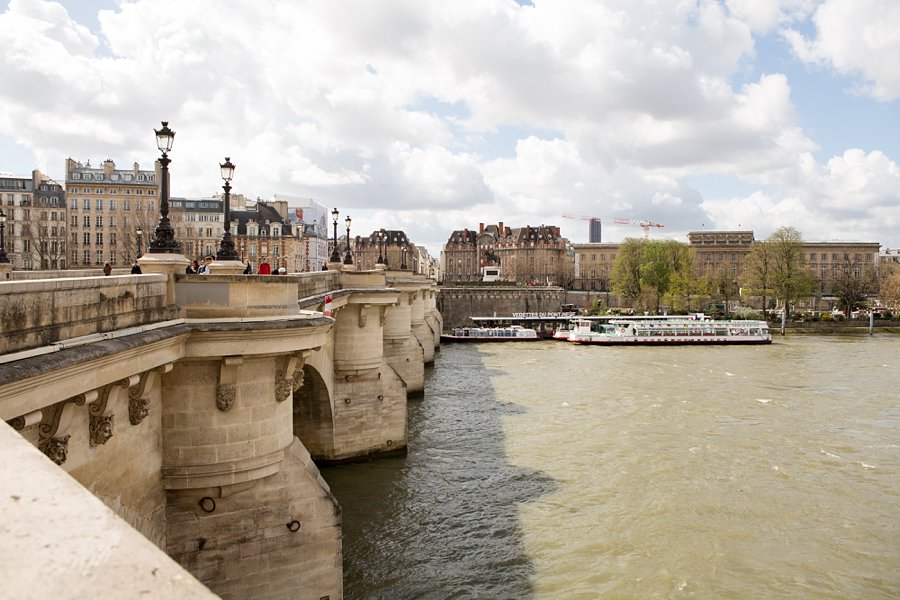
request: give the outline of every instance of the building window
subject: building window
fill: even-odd
[[[83,235],[83,244],[87,246],[90,245],[90,233],[88,232],[84,232]]]
[[[103,200],[101,199],[97,199],[96,202],[96,210],[103,210]]]
[[[101,232],[97,232],[96,235],[96,245],[101,246],[102,246],[103,242],[103,233]]]
[[[83,218],[83,227],[90,227],[90,216],[88,215],[84,215]]]
[[[87,265],[90,264],[90,251],[88,250],[84,250],[83,253],[83,258],[82,263]]]
[[[97,216],[95,221],[96,227],[102,227],[103,225],[103,217],[101,216]]]

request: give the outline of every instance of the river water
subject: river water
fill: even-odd
[[[788,336],[768,346],[732,347],[612,348],[551,342],[443,346],[427,376],[425,398],[409,401],[409,456],[322,470],[343,508],[345,599],[636,599],[659,598],[900,599],[900,338],[888,336]]]

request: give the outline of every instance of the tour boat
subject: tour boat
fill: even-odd
[[[486,328],[482,327],[465,327],[455,328],[448,334],[441,334],[440,339],[444,342],[504,342],[537,341],[541,339],[535,330],[516,325],[505,327]]]
[[[574,321],[564,325],[563,325],[556,329],[553,333],[552,338],[556,340],[569,340],[571,334],[575,329]]]
[[[627,319],[612,319],[606,322],[601,322],[583,319],[577,320],[575,328],[568,337],[568,341],[580,344],[618,345],[745,344],[768,344],[773,341],[766,322],[754,320],[724,320],[720,321],[695,317],[674,318],[670,317],[657,318]]]

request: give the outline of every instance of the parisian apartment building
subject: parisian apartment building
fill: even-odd
[[[147,250],[160,218],[160,165],[154,161],[152,169],[143,169],[137,161],[128,168],[119,168],[111,157],[96,165],[70,158],[65,161],[65,175],[61,184],[37,170],[27,174],[0,173],[0,210],[3,214],[3,243],[13,270],[96,269],[108,262],[115,268],[127,268]],[[292,272],[319,270],[327,262],[330,251],[325,206],[311,199],[276,195],[276,201],[249,200],[240,194],[231,194],[232,218],[231,232],[242,260],[250,260],[254,266],[265,257]],[[216,254],[224,231],[224,198],[221,192],[212,196],[196,198],[173,196],[169,198],[169,216],[183,255],[190,259]]]

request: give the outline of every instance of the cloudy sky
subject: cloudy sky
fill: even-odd
[[[557,224],[573,242],[587,242],[587,221],[562,215],[599,217],[604,223],[604,242],[642,235],[640,226],[613,224],[615,217],[664,224],[650,235],[684,241],[689,230],[750,229],[761,239],[783,224],[795,226],[807,240],[877,241],[896,249],[900,240],[900,1],[886,0],[258,0],[0,0],[0,171],[24,173],[35,167],[62,181],[65,157],[97,164],[109,156],[121,167],[136,161],[148,169],[158,154],[152,129],[166,119],[177,133],[171,157],[172,195],[201,197],[220,190],[218,164],[228,155],[236,165],[234,191],[265,199],[276,193],[313,197],[353,218],[354,235],[384,227],[405,229],[413,240],[437,254],[453,229],[501,221],[510,226]]]

